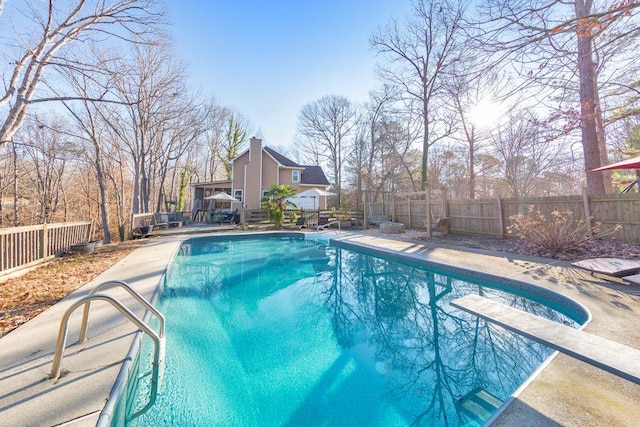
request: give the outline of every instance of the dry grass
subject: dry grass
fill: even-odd
[[[105,245],[91,255],[70,255],[55,259],[48,263],[17,277],[10,278],[0,284],[0,337],[28,321],[106,270],[135,249],[145,243],[144,239],[124,242],[120,244]]]

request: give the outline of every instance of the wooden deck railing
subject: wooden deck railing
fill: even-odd
[[[92,230],[92,222],[76,222],[74,223],[61,223],[0,229],[0,274],[7,274],[16,270],[34,265],[69,250],[71,245],[77,244],[89,241]]]

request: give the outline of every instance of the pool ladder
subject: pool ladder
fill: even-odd
[[[339,220],[334,220],[318,226],[316,226],[316,231],[320,232],[321,231],[325,229],[329,229],[330,226],[336,224],[338,225],[338,231],[336,232],[337,234],[341,233],[341,225]]]
[[[56,381],[61,377],[61,364],[66,344],[70,316],[78,307],[85,305],[78,343],[86,342],[87,328],[91,301],[100,300],[108,302],[151,338],[154,344],[154,353],[151,383],[151,398],[147,408],[154,403],[162,381],[164,369],[165,341],[165,320],[163,315],[145,299],[125,282],[118,280],[111,280],[97,286],[85,296],[79,299],[66,310],[62,318],[55,349],[53,363],[49,379]],[[119,287],[125,290],[157,318],[159,323],[157,333],[146,323],[137,316],[115,297],[97,292],[112,287]]]

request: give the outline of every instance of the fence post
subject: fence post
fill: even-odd
[[[367,196],[367,191],[363,191],[362,193],[363,209],[363,229],[368,229],[368,215]]]
[[[501,196],[498,196],[497,201],[497,210],[499,226],[500,226],[499,233],[499,237],[504,239],[505,235],[505,228],[503,208]]]
[[[426,219],[425,223],[427,231],[427,237],[430,238],[432,237],[431,217],[430,196],[429,185],[427,184],[426,188],[425,189],[426,211]]]
[[[407,197],[408,213],[408,228],[411,229],[412,229],[412,220],[411,201],[411,197]]]
[[[88,233],[86,238],[86,242],[88,242],[92,240],[93,234],[94,225],[94,221],[92,218],[91,221],[88,231]]]
[[[443,212],[442,217],[445,218],[449,218],[449,211],[448,200],[446,195],[447,193],[443,191],[442,196]]]
[[[39,257],[42,259],[48,257],[48,230],[47,225],[48,224],[44,223],[40,231],[40,250]]]
[[[392,194],[392,221],[395,222],[396,222],[396,198],[395,194],[396,193]]]
[[[586,188],[583,188],[582,196],[583,196],[584,219],[587,229],[588,236],[591,237],[593,236],[591,220],[589,201],[587,190]]]
[[[447,218],[449,220],[445,223],[444,227],[443,234],[447,235],[450,234],[450,225],[451,221],[449,213],[449,207],[448,200],[446,194],[447,194],[444,190],[442,194],[443,200],[442,199],[443,207],[443,218]]]

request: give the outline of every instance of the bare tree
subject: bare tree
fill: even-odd
[[[105,137],[107,126],[100,112],[99,102],[93,101],[102,97],[109,92],[113,85],[111,77],[104,69],[99,73],[94,73],[90,76],[85,73],[78,73],[62,67],[60,74],[78,100],[61,100],[62,103],[74,121],[75,126],[64,132],[75,138],[83,148],[81,152],[85,159],[94,168],[99,199],[98,203],[102,228],[102,237],[106,244],[111,243],[111,233],[109,225],[110,207],[110,200],[107,189],[107,169],[104,154],[108,138]],[[114,58],[109,58],[103,53],[92,49],[92,54],[97,64],[108,62]]]
[[[5,203],[6,199],[7,191],[11,182],[10,178],[12,165],[11,164],[11,156],[0,156],[0,227],[4,226],[5,218]]]
[[[229,112],[226,117],[227,121],[226,125],[226,129],[220,150],[218,152],[218,159],[222,162],[226,175],[226,179],[231,179],[232,171],[232,160],[239,155],[246,143],[246,139],[250,126],[247,120],[238,113],[230,111]]]
[[[488,68],[475,57],[461,59],[452,69],[453,73],[449,74],[445,87],[449,96],[446,103],[448,108],[455,112],[457,127],[457,132],[451,138],[462,144],[467,150],[466,172],[467,182],[467,197],[473,200],[476,196],[476,156],[485,144],[491,127],[498,125],[497,121],[498,117],[489,117],[490,112],[481,110],[490,108],[504,101],[504,96],[500,96],[507,79],[500,81],[496,72]],[[507,110],[506,105],[501,108]],[[493,120],[493,122],[486,122],[486,120]]]
[[[201,165],[197,158],[191,163],[195,165],[196,171],[202,172],[202,181],[213,181],[217,179],[221,179],[221,175],[219,157],[221,155],[226,138],[226,132],[227,126],[231,112],[229,109],[218,104],[218,102],[213,99],[207,102],[204,107],[204,112],[206,124],[206,131],[203,137],[201,159],[204,159],[204,165]]]
[[[157,162],[159,166],[157,176],[158,182],[157,203],[156,210],[161,212],[163,203],[167,204],[164,210],[169,210],[168,201],[177,204],[178,196],[177,192],[179,187],[177,177],[183,170],[180,166],[181,160],[191,148],[206,131],[206,121],[197,99],[185,88],[179,95],[171,98],[168,103],[164,105],[165,112],[164,116],[156,128],[154,139],[161,142],[156,150]]]
[[[328,95],[306,105],[301,109],[298,119],[298,133],[307,139],[306,149],[313,152],[317,158],[327,161],[331,168],[339,207],[341,204],[341,193],[344,153],[349,151],[349,138],[356,125],[356,110],[347,98],[334,95]]]
[[[606,71],[605,58],[610,58],[614,51],[622,51],[636,36],[640,28],[633,16],[638,3],[624,1],[602,4],[598,7],[592,0],[575,0],[564,2],[552,0],[493,0],[485,3],[482,15],[492,17],[482,24],[486,35],[480,41],[484,47],[493,48],[499,61],[506,60],[517,69],[519,76],[556,91],[557,96],[553,98],[557,108],[567,121],[566,131],[580,128],[588,192],[595,194],[607,192],[610,187],[602,174],[589,174],[592,169],[607,163],[602,102],[600,94],[599,77]],[[562,106],[565,99],[574,100],[578,108],[568,114]]]
[[[9,26],[13,15],[30,18],[29,25],[24,25],[24,20],[13,26],[15,37],[4,56],[8,64],[3,71],[4,92],[0,92],[0,106],[8,106],[0,118],[0,148],[11,140],[24,121],[29,107],[35,103],[62,99],[57,96],[35,97],[48,68],[62,67],[81,72],[87,72],[87,64],[74,62],[67,57],[70,46],[79,46],[91,39],[104,39],[108,37],[130,40],[138,40],[146,35],[149,25],[157,23],[161,15],[152,11],[157,10],[154,0],[47,0],[26,0],[22,2],[11,2],[10,5],[16,5],[9,17],[6,10],[2,16],[5,21],[3,25]]]
[[[374,187],[373,183],[377,176],[377,169],[380,164],[383,150],[381,149],[382,141],[385,136],[385,128],[383,124],[390,105],[394,99],[394,92],[387,84],[377,90],[369,93],[369,101],[365,104],[355,127],[353,149],[346,159],[347,170],[353,176],[356,207],[362,203],[362,193],[364,189],[371,191]]]
[[[25,158],[23,146],[14,140],[8,144],[9,149],[4,154],[0,155],[0,216],[0,225],[11,224],[15,226],[19,225],[21,220],[19,212],[19,201],[21,200],[20,187],[20,183],[31,174],[32,166],[22,159]],[[4,203],[9,200],[13,201],[9,204]],[[11,206],[10,210],[7,208]]]
[[[31,183],[28,187],[33,190],[38,201],[35,205],[39,207],[37,218],[37,223],[46,223],[51,222],[58,209],[63,191],[63,178],[69,161],[75,150],[61,130],[66,124],[61,118],[55,117],[47,119],[37,117],[31,120],[18,137],[24,149],[25,154],[32,166],[30,177]]]
[[[106,135],[104,141],[109,143],[105,144],[105,149],[103,158],[105,162],[105,175],[114,198],[116,221],[120,241],[126,240],[127,236],[125,230],[127,215],[130,211],[131,207],[131,197],[127,197],[132,194],[127,165],[126,153],[120,148],[118,143],[119,139],[114,129],[109,127]]]
[[[151,198],[155,191],[162,191],[156,185],[154,178],[160,174],[161,164],[160,159],[169,154],[163,147],[168,136],[166,125],[174,113],[171,108],[180,97],[183,89],[184,69],[172,59],[170,45],[163,39],[141,46],[135,46],[135,59],[118,61],[110,65],[114,81],[113,92],[122,104],[113,104],[108,108],[102,108],[100,111],[118,139],[118,143],[128,154],[133,175],[133,196],[132,205],[133,213],[149,212]]]
[[[370,103],[366,106],[368,113],[363,119],[364,125],[370,127],[367,136],[369,143],[364,149],[366,155],[362,168],[363,181],[368,191],[367,196],[370,201],[380,200],[385,192],[417,191],[420,187],[420,164],[421,152],[415,149],[416,142],[420,140],[421,136],[420,116],[411,110],[411,103],[402,102],[400,107],[390,97],[385,100],[384,91],[378,94],[373,93]],[[383,101],[386,103],[382,110],[374,106]]]
[[[532,194],[532,190],[537,183],[543,184],[541,178],[545,172],[553,171],[559,163],[564,147],[560,144],[551,144],[545,139],[540,121],[531,112],[524,110],[516,110],[509,113],[508,120],[492,134],[492,144],[498,157],[502,162],[502,168],[507,185],[511,192],[511,196],[515,198],[521,198]]]
[[[384,80],[401,87],[407,96],[420,102],[423,132],[422,145],[422,161],[421,184],[422,189],[426,188],[428,177],[427,173],[429,149],[435,142],[451,132],[450,126],[438,132],[439,136],[435,135],[439,122],[435,117],[437,110],[435,103],[436,99],[443,94],[444,77],[449,69],[461,56],[460,45],[463,36],[462,25],[463,14],[466,8],[466,2],[425,0],[416,0],[413,5],[413,14],[402,25],[395,19],[386,27],[377,31],[370,39],[372,47],[386,58],[388,66],[379,68],[380,77]]]

